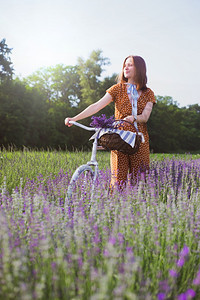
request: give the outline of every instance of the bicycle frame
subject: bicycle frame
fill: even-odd
[[[92,148],[92,152],[90,161],[86,163],[88,164],[86,165],[93,166],[94,166],[95,170],[94,177],[94,181],[95,181],[98,171],[98,163],[96,157],[98,141],[98,137],[99,136],[95,137]],[[86,126],[75,121],[69,121],[69,123],[77,126],[86,130],[91,131],[97,131],[98,129],[91,127]]]

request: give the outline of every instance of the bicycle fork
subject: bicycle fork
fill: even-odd
[[[96,159],[97,148],[98,142],[96,141],[98,141],[97,137],[96,137],[93,143],[92,150],[91,160],[88,163],[87,161],[87,165],[92,166],[94,166],[94,173],[93,184],[92,189],[94,189],[94,184],[97,177],[98,171],[98,163]]]

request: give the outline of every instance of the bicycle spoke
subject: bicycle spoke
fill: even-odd
[[[74,174],[70,182],[68,189],[68,198],[72,200],[73,202],[73,198],[75,200],[90,200],[92,191],[94,187],[94,172],[90,166],[85,165],[80,167],[79,167]]]

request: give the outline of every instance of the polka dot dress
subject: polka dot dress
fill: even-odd
[[[144,134],[145,142],[140,144],[140,147],[138,152],[132,155],[126,155],[119,151],[111,151],[111,171],[112,175],[111,180],[111,185],[113,185],[117,182],[119,185],[123,184],[127,181],[127,177],[128,173],[131,174],[131,179],[134,180],[137,175],[139,171],[145,172],[149,167],[150,160],[149,141],[149,137],[146,123],[138,123],[138,130]],[[132,107],[127,92],[127,84],[119,83],[106,90],[111,95],[113,100],[115,103],[115,119],[123,119],[129,115],[132,115]],[[147,90],[143,91],[138,99],[137,106],[137,115],[141,115],[148,101],[154,103],[155,103],[155,97],[153,91],[147,87]],[[128,124],[124,125],[124,130],[134,131],[132,126]]]

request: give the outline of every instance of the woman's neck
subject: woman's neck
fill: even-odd
[[[136,85],[136,84],[133,79],[128,79],[128,83],[135,85]]]

